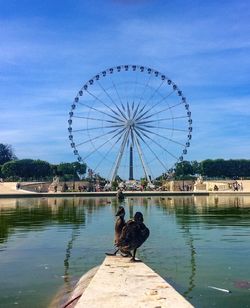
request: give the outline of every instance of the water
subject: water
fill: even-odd
[[[170,283],[193,304],[197,307],[250,307],[250,301],[250,237],[250,196],[216,197],[135,198],[128,198],[122,203],[125,207],[127,219],[139,210],[144,214],[145,222],[151,232],[149,239],[138,251],[138,256]],[[75,281],[85,272],[104,261],[104,251],[112,251],[114,216],[119,205],[116,199],[108,198],[36,198],[32,199],[0,199],[0,307],[48,307],[60,288],[65,293],[71,290]],[[231,290],[230,294],[209,288],[208,285]]]

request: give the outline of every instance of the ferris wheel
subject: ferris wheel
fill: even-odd
[[[79,162],[83,162],[96,173],[112,181],[118,176],[123,179],[132,179],[146,178],[150,184],[152,179],[163,174],[167,174],[172,171],[176,163],[183,161],[183,157],[187,152],[192,135],[192,126],[191,111],[185,97],[180,89],[170,78],[156,70],[145,66],[135,65],[121,65],[109,68],[97,74],[85,83],[74,99],[69,113],[68,128],[70,144]]]

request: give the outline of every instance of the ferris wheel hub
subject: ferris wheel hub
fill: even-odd
[[[131,128],[135,125],[135,121],[132,119],[128,119],[126,125],[127,128]]]

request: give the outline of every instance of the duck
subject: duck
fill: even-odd
[[[123,227],[124,227],[126,223],[124,218],[125,216],[125,210],[123,206],[119,206],[118,210],[115,216],[118,217],[115,224],[115,229],[114,244],[117,248],[117,244],[121,235]],[[106,255],[111,256],[115,256],[119,250],[120,249],[115,249],[117,250],[113,253],[106,253]]]
[[[126,223],[124,218],[125,216],[125,210],[123,206],[119,206],[118,210],[115,216],[118,217],[115,224],[115,232],[114,243],[116,246],[118,242],[122,232],[122,230]]]
[[[149,230],[143,222],[144,221],[143,214],[140,212],[136,212],[133,219],[132,219],[128,221],[127,222],[122,229],[121,235],[116,243],[117,248],[122,252],[132,256],[131,261],[133,262],[140,261],[135,259],[136,252],[139,247],[146,241],[150,234]]]
[[[120,188],[117,193],[117,197],[119,201],[123,201],[125,197],[124,198],[124,194],[122,190]]]

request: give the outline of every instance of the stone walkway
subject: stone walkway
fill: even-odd
[[[25,193],[29,194],[34,192],[28,192],[30,191],[20,189],[16,189],[16,184],[18,183],[14,182],[0,182],[0,194],[27,194]]]
[[[133,263],[127,258],[117,256],[115,257],[106,257],[104,261],[91,281],[76,305],[75,308],[129,308],[164,308],[168,307],[175,308],[180,308],[184,307],[189,308],[193,306],[187,301],[170,285],[160,276],[142,262],[137,262]]]

